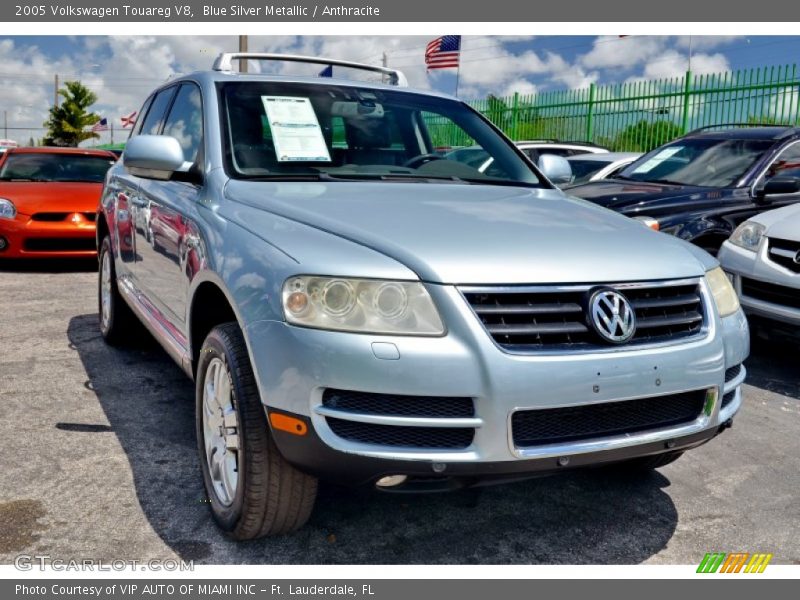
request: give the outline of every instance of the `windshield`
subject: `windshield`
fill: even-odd
[[[236,82],[221,85],[227,160],[231,176],[244,179],[278,179],[319,178],[329,180],[373,179],[434,182],[438,180],[505,185],[544,185],[535,172],[516,152],[508,141],[497,133],[483,118],[460,102],[401,91],[306,83],[270,82]],[[492,169],[480,169],[490,158]],[[468,149],[468,160],[461,154]]]
[[[671,183],[686,185],[716,187],[725,187],[734,185],[774,142],[767,140],[735,139],[718,139],[698,138],[680,140],[652,151],[633,163],[620,173],[618,178],[639,181]]]
[[[102,183],[108,170],[114,163],[113,159],[99,156],[72,154],[42,153],[18,153],[8,154],[0,170],[0,180],[13,181],[60,182],[93,182]]]
[[[572,184],[588,182],[591,177],[610,164],[611,161],[578,159],[567,159],[570,164],[573,175]]]

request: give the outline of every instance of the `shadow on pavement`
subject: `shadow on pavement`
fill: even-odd
[[[83,362],[89,381],[130,463],[139,503],[150,524],[165,543],[184,559],[213,564],[262,563],[325,564],[432,564],[560,564],[636,564],[665,548],[675,531],[678,514],[665,489],[670,481],[657,472],[636,478],[614,475],[600,469],[494,487],[443,494],[411,496],[323,487],[310,523],[293,535],[238,544],[225,538],[213,524],[205,501],[195,447],[193,384],[146,333],[126,349],[109,348],[100,338],[94,313],[72,317],[67,334]]]
[[[98,259],[94,258],[72,259],[0,259],[0,273],[5,272],[28,273],[55,273],[78,272],[96,272],[98,269]]]
[[[748,372],[746,383],[753,386],[800,400],[800,378],[797,377],[798,353],[800,353],[800,341],[796,342],[780,339],[766,339],[753,335],[752,340],[751,355],[745,363]]]

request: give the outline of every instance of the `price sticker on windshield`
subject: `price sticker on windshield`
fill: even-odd
[[[280,96],[261,96],[262,101],[272,135],[278,162],[331,162],[330,154],[326,143],[316,114],[309,98]]]
[[[632,173],[647,173],[674,155],[683,150],[683,146],[674,146],[667,148],[665,148],[633,170]]]

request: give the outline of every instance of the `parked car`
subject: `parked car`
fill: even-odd
[[[626,167],[641,156],[641,153],[627,152],[608,152],[604,153],[587,153],[574,155],[567,158],[572,172],[571,186],[593,181],[597,181],[616,176]]]
[[[770,330],[800,339],[800,203],[756,215],[739,226],[728,241],[723,243],[719,256],[722,266],[731,276],[743,307],[752,322],[757,324],[765,331]]]
[[[106,172],[115,160],[114,154],[104,151],[69,148],[33,147],[29,148],[10,148],[0,156],[0,259],[13,258],[61,258],[92,257],[96,255],[95,226],[96,210]]]
[[[551,155],[565,157],[588,154],[599,154],[606,155],[610,152],[604,147],[585,142],[564,142],[556,140],[535,140],[514,142],[521,152],[536,165],[541,166],[540,159],[542,155]],[[493,159],[486,150],[479,146],[469,146],[471,147],[457,148],[444,154],[447,159],[465,163],[477,169],[481,172],[491,174],[492,170]]]
[[[792,127],[728,127],[721,130],[710,128],[698,130],[644,155],[613,178],[572,187],[569,193],[623,213],[628,216],[641,218],[654,227],[693,243],[714,254],[740,223],[761,212],[800,201],[800,191],[770,188],[769,180],[780,175],[800,174],[800,129]]]
[[[657,233],[615,213],[567,197],[482,116],[460,100],[437,93],[404,89],[402,72],[330,59],[260,54],[222,54],[211,71],[187,75],[161,86],[146,100],[121,160],[110,170],[98,214],[100,332],[109,343],[124,343],[138,319],[196,383],[196,431],[202,474],[212,513],[219,526],[235,540],[288,532],[301,526],[311,514],[319,478],[395,491],[437,491],[615,462],[631,470],[662,467],[725,430],[739,409],[749,343],[747,324],[729,281],[713,258],[694,246]],[[251,60],[290,60],[378,71],[395,85],[327,78],[234,73],[231,62],[244,56]],[[476,141],[494,160],[492,175],[435,153],[427,119]],[[118,238],[148,205],[152,236],[133,228],[133,252],[119,253]],[[543,163],[558,174],[566,159],[550,155]]]

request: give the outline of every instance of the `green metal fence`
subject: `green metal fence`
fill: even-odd
[[[796,64],[705,75],[698,75],[688,72],[682,77],[607,85],[593,85],[583,89],[554,91],[530,95],[515,94],[511,96],[470,101],[469,104],[484,114],[514,140],[552,139],[594,142],[618,151],[647,151],[695,128],[729,123],[776,124],[796,125],[800,120],[800,86]],[[461,146],[469,143],[444,124],[438,127],[434,120],[431,124],[435,143],[441,146]]]

